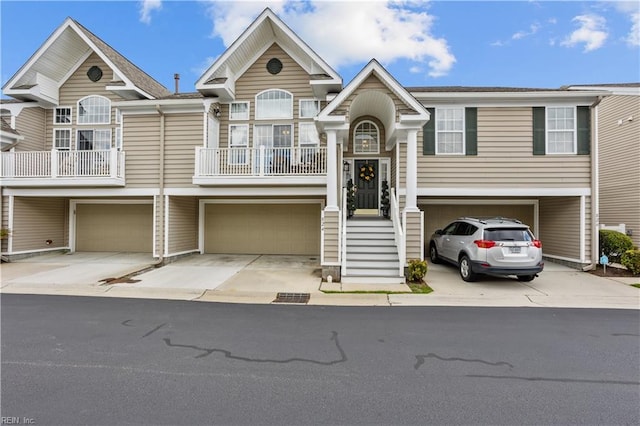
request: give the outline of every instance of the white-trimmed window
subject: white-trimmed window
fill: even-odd
[[[78,101],[77,124],[109,124],[111,120],[111,105],[110,100],[104,97],[96,95],[92,95],[84,98]]]
[[[110,150],[111,146],[111,129],[85,129],[77,131],[77,137],[76,141],[77,145],[77,150],[93,150],[95,151]]]
[[[229,120],[249,120],[249,102],[232,102],[229,107]]]
[[[72,107],[56,107],[54,110],[54,124],[71,124],[72,120]]]
[[[232,165],[242,165],[248,163],[248,127],[247,123],[242,125],[229,125],[229,146],[232,148],[229,154],[228,163]]]
[[[266,119],[293,119],[293,95],[286,91],[278,89],[270,89],[259,93],[256,97],[255,114],[257,120]]]
[[[379,153],[379,145],[380,134],[377,125],[370,121],[361,121],[356,127],[354,131],[354,137],[353,150],[354,154],[375,154]]]
[[[572,106],[568,107],[546,107],[547,132],[546,143],[546,153],[551,154],[576,154],[576,108]]]
[[[299,103],[299,114],[300,118],[312,118],[316,116],[320,111],[320,101],[311,99],[302,99]]]
[[[299,123],[299,144],[301,148],[308,147],[318,147],[320,143],[319,136],[316,128],[315,123]]]
[[[68,151],[71,147],[71,129],[54,129],[54,148],[58,150],[63,150]]]
[[[262,124],[254,126],[254,147],[257,148],[264,145],[267,148],[291,148],[293,139],[292,128],[294,127],[290,124]]]
[[[465,112],[464,108],[436,108],[436,154],[456,154],[465,155],[465,126],[464,122]]]

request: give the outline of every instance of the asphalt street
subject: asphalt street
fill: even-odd
[[[341,307],[228,304],[174,301],[4,294],[1,298],[1,414],[3,424],[17,418],[23,424],[112,424],[477,424],[640,424],[640,310],[432,307]]]

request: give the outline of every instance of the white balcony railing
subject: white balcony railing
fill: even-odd
[[[277,176],[321,176],[326,175],[326,147],[273,148],[263,147],[257,148],[196,148],[196,162],[195,177],[208,177]]]
[[[406,260],[406,242],[403,230],[403,222],[401,222],[399,205],[399,201],[396,195],[395,188],[391,188],[391,203],[390,210],[393,226],[395,243],[398,249],[399,265],[399,272],[400,276],[404,276],[404,267]]]
[[[113,150],[89,151],[62,151],[56,150],[48,151],[2,152],[0,156],[0,179],[25,179],[34,178],[45,179],[68,178],[106,178],[123,179],[125,167],[125,152]]]

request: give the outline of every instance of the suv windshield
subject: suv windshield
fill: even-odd
[[[489,228],[484,230],[484,239],[492,241],[532,241],[533,239],[528,229],[524,228],[497,228],[491,229]]]

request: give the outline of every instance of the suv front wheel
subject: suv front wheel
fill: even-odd
[[[477,278],[477,274],[473,272],[470,259],[464,254],[459,261],[459,270],[461,278],[466,282],[474,282]]]
[[[431,243],[429,252],[430,258],[430,260],[432,264],[436,264],[440,263],[440,260],[438,256],[438,252],[436,247],[434,243]]]

